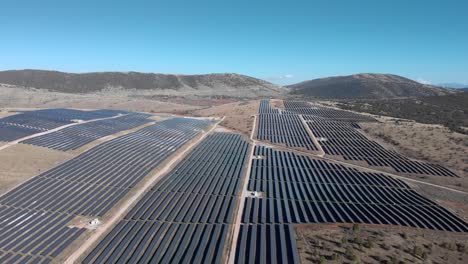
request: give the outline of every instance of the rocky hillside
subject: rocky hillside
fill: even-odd
[[[280,95],[284,92],[283,88],[262,80],[238,74],[221,74],[187,75],[160,74],[150,73],[128,72],[108,72],[86,73],[78,74],[53,71],[31,70],[0,71],[0,83],[18,86],[50,90],[48,91],[71,93],[88,93],[97,92],[105,90],[135,90],[154,94],[177,95],[217,96],[240,97],[276,96]]]
[[[324,98],[347,99],[358,99],[362,98],[371,99],[376,99],[406,97],[435,96],[456,93],[454,90],[429,85],[425,85],[420,83],[400,76],[387,74],[357,74],[355,75],[331,77],[306,81],[296,84],[288,86],[292,94],[297,95]]]

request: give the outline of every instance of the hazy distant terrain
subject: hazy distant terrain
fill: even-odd
[[[388,74],[357,74],[355,75],[331,77],[311,80],[288,86],[291,90],[291,94],[301,96],[323,98],[346,99],[358,99],[362,98],[369,99],[376,99],[404,97],[410,97],[431,96],[451,94],[456,92],[455,90],[447,89],[440,87],[422,84],[417,82],[400,76]]]
[[[108,72],[86,73],[79,74],[54,71],[32,70],[13,70],[0,72],[0,83],[8,84],[17,86],[37,88],[55,92],[72,93],[89,93],[107,90],[134,90],[150,94],[159,94],[181,96],[217,96],[240,97],[279,96],[286,90],[281,87],[259,79],[237,74],[218,74],[184,75],[130,72]]]

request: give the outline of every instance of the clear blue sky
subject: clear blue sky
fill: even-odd
[[[2,2],[0,6],[0,70],[32,68],[78,72],[101,71],[135,71],[189,74],[219,72],[234,72],[266,79],[280,84],[333,75],[342,75],[363,72],[393,73],[434,83],[449,82],[468,83],[468,1],[461,0],[429,1],[412,0],[364,1],[337,0],[317,1],[312,0],[296,1],[231,0],[163,1],[64,1],[30,1],[17,0]]]

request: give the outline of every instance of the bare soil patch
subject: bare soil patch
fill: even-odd
[[[468,234],[391,226],[337,224],[315,224],[311,225],[296,226],[297,243],[302,263],[468,263]]]
[[[74,157],[73,154],[35,146],[22,144],[17,144],[0,151],[0,195],[8,191],[23,182],[31,178]]]
[[[10,116],[12,116],[18,114],[17,112],[2,110],[0,110],[0,118],[4,118]]]
[[[281,109],[285,109],[284,102],[282,99],[272,99],[271,98],[270,103],[274,108]]]
[[[259,103],[258,99],[253,101],[243,101],[220,105],[204,109],[193,111],[189,113],[196,116],[219,117],[225,116],[225,118],[220,125],[232,130],[239,132],[245,135],[250,135],[251,130],[253,125],[254,118],[253,116],[258,113]]]

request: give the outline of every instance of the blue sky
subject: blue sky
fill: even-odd
[[[102,71],[134,71],[189,74],[219,72],[235,72],[269,80],[276,83],[284,84],[333,75],[344,75],[363,72],[394,73],[414,79],[436,83],[449,82],[468,83],[468,1],[421,1],[417,0],[369,1],[330,0],[324,1],[265,1],[261,0],[209,1],[204,0],[190,1],[87,1],[30,1],[17,0],[2,2],[0,10],[0,70],[32,68],[79,72]]]

